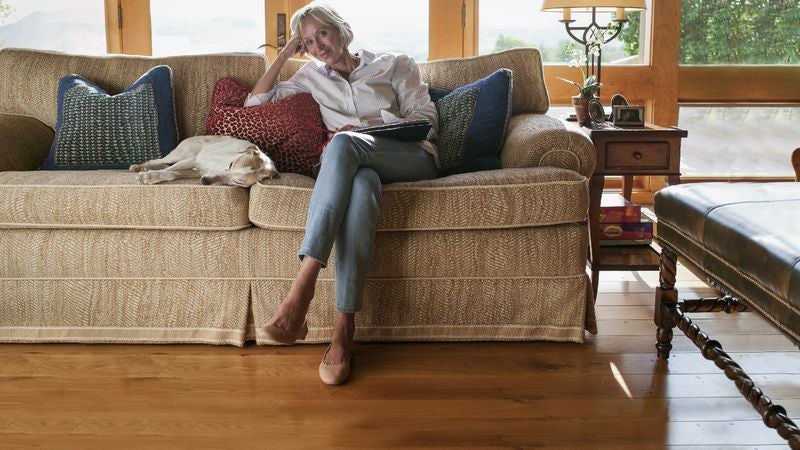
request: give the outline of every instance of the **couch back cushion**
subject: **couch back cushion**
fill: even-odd
[[[545,114],[549,108],[549,99],[543,73],[541,55],[537,48],[518,48],[476,57],[445,59],[419,63],[423,79],[431,88],[450,91],[464,85],[472,83],[489,75],[501,68],[510,69],[513,73],[513,82],[512,115],[527,113]],[[302,60],[289,60],[282,68],[278,80],[286,80],[306,62]]]
[[[55,129],[57,114],[57,93],[59,80],[63,75],[76,74],[92,81],[111,95],[117,94],[130,85],[143,73],[155,66],[166,65],[172,69],[176,112],[180,138],[204,134],[205,122],[215,82],[222,77],[231,77],[243,86],[253,86],[265,70],[265,59],[260,54],[228,54],[181,56],[156,58],[150,57],[113,55],[104,57],[71,55],[62,53],[22,49],[7,48],[0,51],[0,113],[5,113],[32,116]]]
[[[0,51],[0,112],[34,117],[55,129],[57,110],[57,85],[60,77],[74,73],[91,80],[111,94],[116,94],[135,81],[140,74],[157,65],[167,65],[172,68],[179,135],[184,138],[203,134],[207,114],[215,82],[222,77],[231,77],[243,86],[253,86],[264,72],[266,60],[260,54],[225,54],[180,56],[156,58],[151,57],[114,55],[104,57],[72,55],[63,53],[23,49],[6,48]],[[431,88],[450,90],[486,77],[499,68],[512,69],[514,80],[512,115],[524,113],[545,113],[550,106],[542,69],[541,56],[536,48],[519,48],[476,57],[446,59],[419,63],[423,78]],[[279,79],[287,79],[305,63],[300,60],[291,60],[282,68]]]

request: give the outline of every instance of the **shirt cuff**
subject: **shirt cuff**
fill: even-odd
[[[257,95],[248,94],[243,106],[248,107],[258,106],[269,102],[271,98],[270,93],[255,94]]]

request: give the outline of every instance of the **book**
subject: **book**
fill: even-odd
[[[647,239],[637,240],[622,239],[616,240],[600,240],[599,243],[600,247],[618,246],[639,246],[650,245],[652,242],[652,238]]]
[[[607,240],[644,240],[648,239],[652,240],[653,234],[653,222],[648,218],[645,215],[640,222],[607,223],[599,225],[600,232],[599,237],[600,241]]]
[[[620,194],[602,194],[601,201],[600,214],[599,223],[616,223],[641,222],[641,206],[627,200]]]
[[[425,140],[432,126],[428,120],[424,119],[412,120],[395,122],[378,125],[361,127],[355,128],[353,131],[381,137],[386,137],[404,141],[418,141]]]

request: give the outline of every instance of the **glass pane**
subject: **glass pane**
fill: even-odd
[[[683,0],[682,6],[681,41],[681,64],[798,64],[800,60],[800,34],[797,29],[800,22],[800,2],[796,0]]]
[[[542,0],[497,0],[479,3],[479,54],[485,54],[516,47],[535,47],[540,49],[544,62],[559,63],[569,60],[564,51],[566,43],[576,43],[568,35],[564,24],[560,23],[561,13],[541,12]],[[625,24],[621,35],[603,47],[603,64],[646,64],[641,43],[646,42],[644,32],[647,28],[641,19],[646,17],[646,13],[632,12],[626,14],[629,22]],[[573,12],[572,17],[576,21],[572,26],[588,26],[591,22],[591,13]],[[596,23],[602,26],[608,25],[614,17],[613,12],[598,13]]]
[[[404,53],[419,61],[424,61],[428,59],[429,22],[429,0],[406,0],[400,3],[395,0],[374,0],[367,2],[360,0],[325,0],[327,4],[334,8],[352,27],[354,35],[354,40],[350,46],[350,50],[354,52],[362,48],[371,51],[387,51]]]
[[[688,136],[682,143],[681,170],[684,177],[794,177],[790,160],[791,152],[800,145],[796,126],[800,119],[800,106],[775,107],[771,106],[716,106],[712,107],[680,106],[679,127],[688,130]]]
[[[106,43],[104,2],[100,0],[72,0],[68,2],[61,0],[0,0],[0,47],[19,47],[94,55],[106,53]]]
[[[265,2],[261,0],[227,0],[222,6],[218,0],[150,0],[153,56],[237,52],[261,52],[257,47],[264,43],[266,38],[265,27]]]

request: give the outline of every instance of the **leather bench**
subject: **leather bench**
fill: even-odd
[[[800,449],[800,433],[783,408],[773,403],[753,382],[735,361],[722,350],[722,346],[699,329],[684,313],[698,311],[741,311],[747,309],[755,311],[784,333],[796,344],[800,343],[800,183],[776,183],[705,183],[671,186],[658,192],[655,198],[655,212],[658,218],[657,238],[662,248],[659,286],[656,293],[655,321],[657,328],[657,350],[659,358],[668,359],[671,348],[672,329],[677,326],[700,348],[704,356],[721,368],[762,416],[765,423],[788,441],[792,449]],[[723,295],[719,298],[678,301],[675,285],[676,264],[678,256],[700,270]]]

